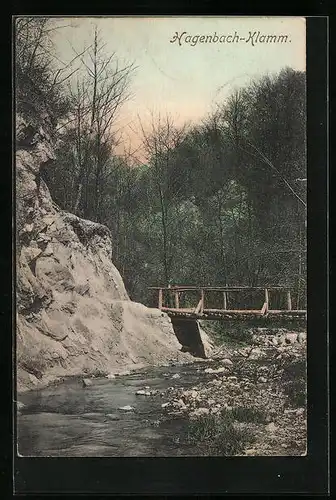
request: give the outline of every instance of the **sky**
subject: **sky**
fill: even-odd
[[[73,49],[80,51],[92,42],[92,33],[96,24],[106,45],[106,53],[116,52],[118,59],[125,64],[133,62],[136,68],[133,74],[130,88],[132,96],[121,110],[118,123],[133,148],[137,148],[139,128],[138,115],[146,125],[151,113],[169,114],[177,125],[186,122],[198,122],[216,107],[216,103],[223,102],[236,87],[247,85],[250,81],[263,75],[278,73],[283,67],[290,67],[296,70],[305,70],[306,59],[305,38],[305,19],[298,17],[134,17],[76,18],[58,19],[59,24],[68,26],[58,32],[55,40],[58,57],[64,61],[70,61],[74,55]],[[276,35],[276,39],[267,39],[267,35]]]

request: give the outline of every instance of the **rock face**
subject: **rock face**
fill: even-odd
[[[110,232],[105,226],[82,219],[61,210],[52,200],[47,186],[40,175],[40,169],[55,161],[50,139],[41,128],[33,127],[18,116],[17,123],[16,183],[17,209],[16,213],[17,231],[16,258],[17,290],[17,382],[19,391],[45,385],[63,376],[117,373],[128,368],[163,363],[174,357],[180,360],[191,360],[191,354],[178,352],[181,346],[176,338],[169,317],[156,309],[150,309],[141,304],[130,301],[120,274],[112,262]]]

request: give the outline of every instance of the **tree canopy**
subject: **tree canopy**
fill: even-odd
[[[177,126],[171,117],[153,115],[150,124],[143,125],[140,118],[140,128],[146,160],[134,166],[134,159],[116,153],[116,146],[120,140],[115,126],[118,113],[128,98],[134,67],[131,63],[121,65],[116,54],[106,54],[99,33],[95,31],[90,48],[74,57],[81,68],[80,74],[69,66],[57,66],[52,56],[52,26],[48,20],[41,18],[21,18],[16,25],[16,80],[18,112],[38,117],[42,109],[47,110],[54,126],[57,161],[44,175],[54,199],[62,208],[85,218],[106,224],[111,229],[113,244],[113,258],[124,279],[131,298],[149,304],[151,299],[147,287],[151,285],[186,284],[238,285],[291,284],[297,292],[295,299],[298,307],[304,307],[306,282],[305,269],[306,174],[305,73],[285,67],[279,74],[267,75],[235,91],[198,125]]]

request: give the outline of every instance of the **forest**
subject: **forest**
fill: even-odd
[[[138,128],[141,139],[141,153],[123,145],[123,131],[118,128],[118,119],[126,101],[130,106],[132,95],[132,82],[136,77],[136,67],[133,62],[121,63],[117,52],[109,53],[97,28],[94,32],[89,46],[76,53],[71,61],[64,63],[55,56],[53,37],[56,30],[60,29],[51,18],[18,18],[15,28],[15,85],[17,113],[31,121],[48,123],[47,131],[54,146],[55,160],[43,170],[42,176],[49,188],[54,201],[64,210],[107,226],[112,234],[112,259],[122,276],[131,299],[151,306],[152,296],[148,286],[176,284],[246,286],[289,285],[294,289],[293,308],[306,309],[306,94],[305,73],[287,67],[277,74],[266,74],[244,86],[235,88],[228,98],[218,103],[215,110],[198,123],[177,124],[173,116],[152,112],[150,123],[138,115]]]

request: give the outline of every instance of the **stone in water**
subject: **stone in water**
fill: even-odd
[[[119,407],[119,410],[128,411],[133,411],[134,409],[135,408],[129,405],[124,405],[126,406]]]

